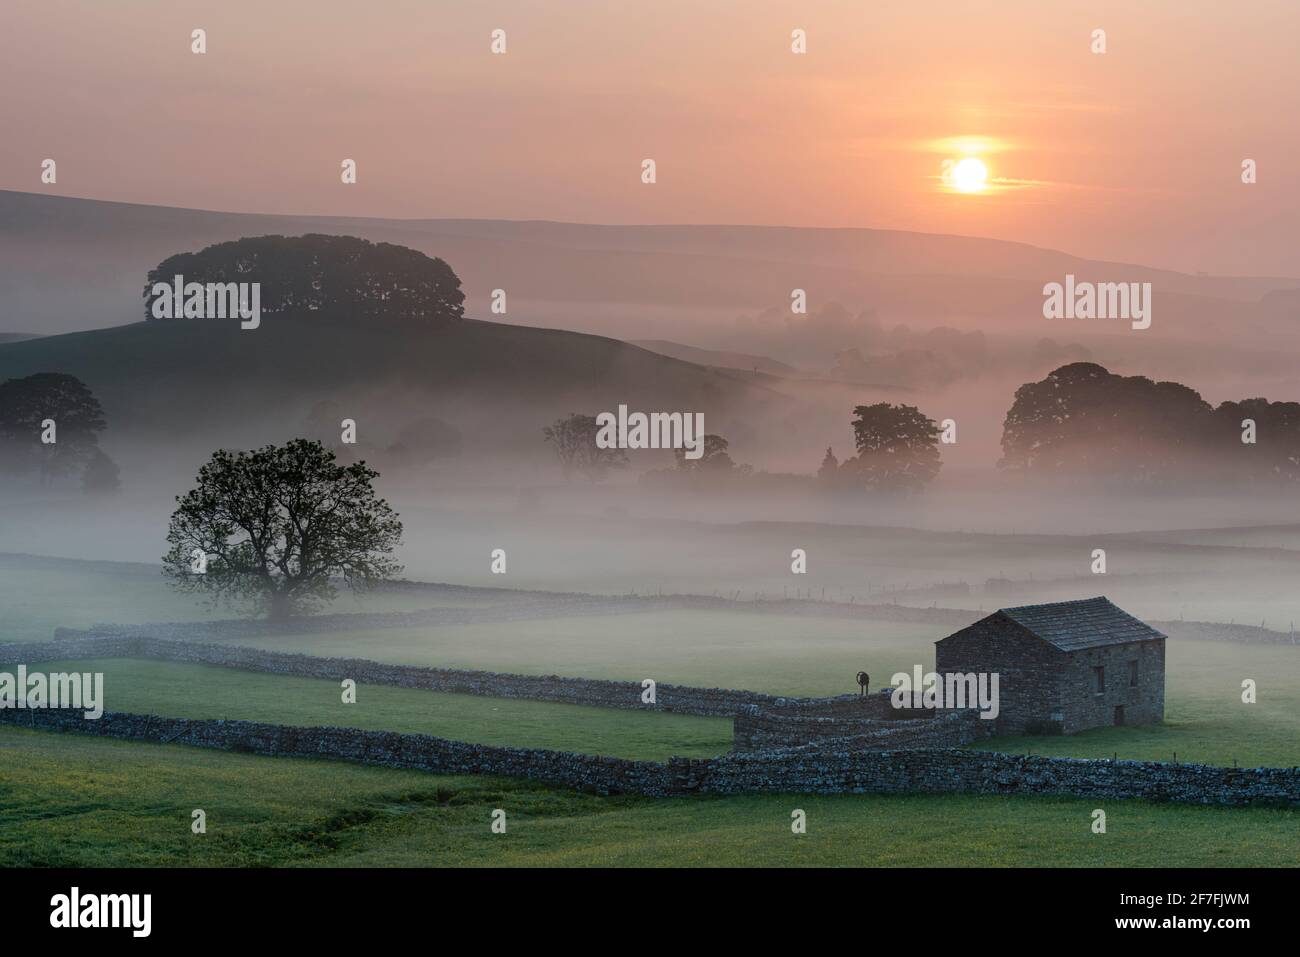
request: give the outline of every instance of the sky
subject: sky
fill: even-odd
[[[420,218],[544,219],[596,223],[710,223],[903,229],[1017,240],[1096,258],[1218,274],[1300,276],[1300,1],[1152,0],[1084,3],[1067,0],[824,0],[815,4],[764,0],[447,2],[440,0],[216,2],[177,0],[5,0],[0,11],[0,188],[100,199],[231,211]],[[944,179],[944,164],[977,159],[988,178],[966,193]],[[40,182],[44,158],[57,161],[57,183]],[[357,183],[340,182],[342,160],[356,160]],[[207,53],[190,52],[194,28],[206,30]],[[1257,183],[1240,182],[1246,159],[1257,163]],[[790,50],[795,29],[806,31],[806,54]],[[645,158],[656,163],[656,183],[641,182]],[[490,50],[495,29],[505,30],[506,53]],[[1097,29],[1105,30],[1106,53],[1091,52]]]

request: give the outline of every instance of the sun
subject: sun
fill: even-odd
[[[983,191],[986,187],[988,176],[988,169],[980,159],[973,157],[966,157],[957,162],[951,167],[950,180],[952,187],[962,193],[974,193]]]

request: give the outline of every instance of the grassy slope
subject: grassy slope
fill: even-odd
[[[439,326],[415,323],[350,322],[265,316],[257,329],[242,331],[234,321],[200,320],[153,321],[0,344],[0,380],[45,371],[71,373],[85,382],[102,402],[112,424],[160,431],[181,425],[186,435],[210,426],[227,430],[244,418],[253,423],[327,394],[338,402],[388,389],[393,395],[450,396],[563,404],[576,388],[589,401],[648,402],[650,407],[716,410],[777,398],[776,393],[756,388],[727,373],[656,354],[612,338],[474,320]]]
[[[489,778],[462,778],[304,760],[267,758],[164,745],[139,744],[0,727],[0,866],[448,865],[693,865],[1136,866],[1295,865],[1294,835],[1300,812],[1106,802],[1108,832],[1097,836],[1089,830],[1096,801],[1040,798],[964,797],[782,796],[682,799],[600,798],[528,783]],[[795,837],[788,827],[792,808],[808,812],[808,834]],[[495,807],[507,811],[508,834],[491,835],[488,822]],[[209,833],[196,837],[189,830],[192,809],[206,810]]]
[[[300,726],[325,725],[421,733],[484,744],[546,748],[660,761],[673,755],[710,756],[730,750],[732,740],[731,720],[665,713],[603,709],[564,704],[436,693],[415,689],[360,684],[356,704],[344,705],[337,682],[254,673],[212,666],[130,659],[42,662],[41,671],[103,672],[105,709],[180,717],[245,719]]]

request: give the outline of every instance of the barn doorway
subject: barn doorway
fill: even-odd
[[[1114,725],[1119,726],[1123,726],[1125,722],[1124,705],[1114,707]]]

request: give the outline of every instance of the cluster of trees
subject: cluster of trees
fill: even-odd
[[[188,283],[260,283],[261,314],[315,315],[370,319],[384,318],[447,321],[463,319],[463,295],[457,275],[446,262],[401,245],[371,242],[356,237],[309,234],[295,238],[276,235],[248,238],[212,245],[198,252],[172,255],[149,272],[144,288],[146,320],[154,318],[150,308],[154,283],[172,283],[178,274]]]
[[[942,464],[938,444],[941,431],[937,424],[913,406],[880,403],[854,407],[853,427],[857,455],[841,463],[829,447],[817,474],[819,482],[831,488],[863,488],[884,492],[913,492],[921,490],[937,476]]]
[[[853,425],[857,455],[841,463],[829,447],[816,479],[825,487],[839,489],[856,488],[890,492],[918,491],[930,483],[940,471],[939,426],[913,406],[882,404],[855,407]],[[611,471],[630,464],[625,449],[600,449],[596,443],[598,424],[594,416],[572,414],[543,429],[545,440],[553,447],[567,479],[576,474],[594,482],[606,479]],[[756,473],[750,465],[734,462],[728,440],[718,434],[705,434],[700,458],[689,458],[685,448],[674,448],[675,468],[650,471],[643,478],[654,484],[699,487],[725,484],[739,479],[781,479],[766,473]],[[809,479],[785,476],[805,483]]]
[[[1010,473],[1054,479],[1075,479],[1133,486],[1160,486],[1231,481],[1293,483],[1300,480],[1300,404],[1255,398],[1210,405],[1194,390],[1177,382],[1158,382],[1142,376],[1120,376],[1095,363],[1081,362],[1061,366],[1040,381],[1020,386],[1003,425],[1001,468]]]
[[[0,470],[9,475],[36,474],[42,487],[52,485],[58,478],[81,472],[83,490],[89,493],[110,492],[120,487],[119,468],[98,445],[99,434],[107,427],[104,411],[90,389],[75,376],[61,373],[38,373],[24,378],[9,379],[0,384]]]
[[[1019,388],[1004,423],[1000,466],[1005,472],[1058,480],[1075,480],[1132,486],[1206,485],[1242,482],[1285,485],[1300,482],[1300,403],[1251,398],[1211,406],[1194,390],[1179,383],[1115,374],[1092,362],[1073,362]],[[914,406],[879,403],[855,407],[852,423],[857,454],[841,462],[829,447],[817,473],[817,482],[827,488],[913,493],[927,487],[941,471],[940,426]],[[568,476],[576,473],[595,481],[628,464],[626,451],[596,448],[596,418],[574,414],[544,430]],[[733,462],[726,438],[710,433],[701,459],[688,459],[684,449],[675,450],[677,468],[647,474],[655,480],[700,482],[714,478],[725,480],[755,475],[751,467]]]

